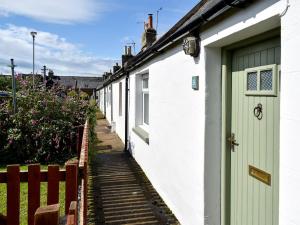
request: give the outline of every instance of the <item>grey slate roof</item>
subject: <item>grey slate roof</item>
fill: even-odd
[[[68,76],[60,76],[60,80],[58,80],[58,83],[67,87],[70,87],[75,88],[77,81],[77,88],[84,89],[95,89],[100,85],[102,84],[102,77],[86,77]]]

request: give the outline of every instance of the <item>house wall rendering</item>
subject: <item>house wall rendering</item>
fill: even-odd
[[[122,141],[125,143],[125,114],[125,80],[124,78],[117,81],[112,84],[113,93],[115,93],[113,96],[113,106],[114,112],[113,110],[113,115],[115,126],[115,130],[118,134]],[[120,90],[121,92],[123,94],[120,94]],[[121,84],[121,89],[120,87]],[[120,99],[121,96],[121,101]]]
[[[200,44],[201,48],[199,57],[195,58],[185,55],[180,41],[174,44],[166,50],[129,72],[128,109],[129,124],[128,129],[128,140],[125,140],[125,119],[126,115],[125,106],[125,76],[105,85],[99,92],[99,106],[110,123],[115,124],[115,130],[124,142],[128,141],[129,151],[142,168],[153,185],[181,223],[185,225],[226,225],[226,212],[225,207],[231,204],[225,201],[224,183],[230,182],[230,177],[224,177],[223,164],[225,151],[222,136],[222,132],[224,125],[222,119],[222,70],[222,53],[225,47],[232,46],[245,40],[250,41],[255,39],[262,34],[277,32],[281,39],[280,113],[279,160],[278,164],[279,170],[279,207],[278,224],[275,219],[271,225],[291,225],[300,224],[299,212],[300,166],[298,162],[300,155],[298,150],[299,142],[300,118],[300,105],[298,100],[300,79],[300,73],[296,53],[300,48],[300,36],[298,31],[300,27],[300,2],[296,0],[270,0],[266,1],[256,1],[243,9],[235,9],[233,13],[225,15],[221,20],[216,19],[201,29],[200,36],[201,40]],[[199,76],[199,90],[193,90],[192,85],[192,76]],[[109,89],[112,84],[112,108],[109,99],[110,93]],[[261,225],[270,225],[264,224],[262,216],[259,220]]]
[[[280,185],[279,189],[280,195],[279,213],[280,225],[287,224],[287,225],[300,224],[299,207],[300,196],[298,191],[300,190],[300,163],[299,165],[300,154],[299,150],[300,142],[299,136],[300,130],[300,103],[299,99],[300,93],[299,85],[300,83],[300,76],[299,61],[297,55],[299,49],[300,51],[300,36],[299,32],[300,26],[300,2],[296,0],[289,1],[290,6],[286,12],[282,10],[281,25],[282,62],[281,71],[281,83],[280,132]]]

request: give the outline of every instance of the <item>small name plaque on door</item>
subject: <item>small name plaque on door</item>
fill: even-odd
[[[268,185],[271,185],[271,174],[268,173],[253,166],[249,165],[249,175],[255,178]]]

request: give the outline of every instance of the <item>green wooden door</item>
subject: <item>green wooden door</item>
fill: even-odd
[[[231,213],[230,217],[231,225],[278,225],[278,195],[279,177],[278,173],[279,159],[279,122],[280,84],[280,38],[276,38],[269,40],[234,51],[232,57],[232,105],[231,128],[233,136],[228,138],[231,146]]]

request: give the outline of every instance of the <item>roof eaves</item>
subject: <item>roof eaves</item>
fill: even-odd
[[[152,52],[154,54],[185,35],[190,32],[194,30],[210,20],[214,18],[223,12],[230,8],[237,7],[238,9],[240,5],[245,6],[254,0],[204,0],[199,3],[184,17],[177,23],[163,36],[150,47],[146,50],[140,53],[133,58],[129,70],[131,71],[135,69],[137,64],[138,65],[143,61],[151,57]]]

